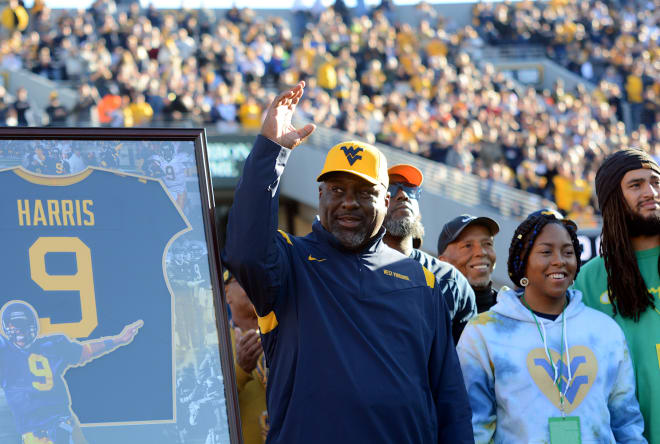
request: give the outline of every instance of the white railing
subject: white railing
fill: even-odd
[[[544,47],[539,45],[523,44],[503,44],[495,46],[486,46],[480,49],[481,54],[484,58],[493,59],[528,59],[545,58],[546,56]]]

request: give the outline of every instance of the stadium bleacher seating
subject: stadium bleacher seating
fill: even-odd
[[[660,158],[660,127],[657,119],[660,88],[657,14],[652,15],[653,1],[638,10],[597,1],[518,2],[509,4],[478,3],[474,8],[474,25],[450,31],[434,9],[424,4],[417,8],[420,24],[398,23],[389,9],[380,6],[356,15],[354,10],[317,9],[295,12],[291,23],[280,17],[258,17],[249,9],[232,9],[226,12],[143,9],[136,3],[121,9],[112,0],[96,0],[87,11],[51,11],[40,0],[26,13],[27,19],[3,22],[5,38],[0,41],[0,71],[28,70],[64,86],[76,86],[75,104],[64,107],[55,93],[43,110],[34,106],[24,89],[14,97],[0,87],[0,125],[88,125],[131,126],[188,123],[228,130],[259,128],[263,110],[280,87],[304,79],[309,84],[299,112],[305,119],[441,162],[479,177],[516,187],[555,202],[560,209],[590,227],[597,213],[592,185],[595,168],[606,154],[623,146],[638,146]],[[479,63],[468,54],[475,46],[543,44],[549,57],[598,84],[591,93],[582,87],[568,92],[559,81],[552,90],[523,89],[491,65]],[[627,128],[623,123],[622,103],[631,103],[633,117]],[[611,42],[613,50],[603,50]]]

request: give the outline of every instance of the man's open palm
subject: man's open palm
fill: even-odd
[[[261,135],[277,143],[282,146],[292,149],[301,143],[315,130],[315,124],[308,124],[300,129],[296,129],[292,123],[292,118],[296,107],[303,94],[305,82],[301,81],[294,87],[276,97],[268,108],[261,130]]]

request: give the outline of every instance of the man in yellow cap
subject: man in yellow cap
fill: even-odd
[[[319,217],[308,236],[296,237],[277,230],[279,181],[291,151],[316,129],[310,124],[297,130],[290,121],[304,90],[304,81],[277,97],[270,106],[255,145],[246,161],[229,219],[223,260],[254,304],[269,372],[267,391],[269,426],[268,443],[365,443],[406,444],[473,443],[471,412],[452,339],[448,312],[432,272],[383,243],[383,224],[389,199],[387,165],[383,154],[373,146],[357,141],[341,143],[330,149],[319,178]]]
[[[463,328],[469,319],[477,314],[475,299],[475,294],[470,284],[460,271],[450,264],[442,261],[414,247],[414,239],[423,239],[424,233],[419,205],[423,175],[421,171],[413,165],[405,164],[400,164],[389,168],[388,172],[390,184],[388,190],[390,194],[390,202],[384,224],[387,231],[383,240],[388,245],[420,263],[435,275],[441,293],[447,304],[452,322],[452,335],[456,344]]]

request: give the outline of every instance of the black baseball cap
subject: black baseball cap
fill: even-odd
[[[441,255],[446,249],[448,245],[457,239],[465,228],[471,225],[481,225],[487,228],[494,237],[500,230],[499,225],[493,219],[486,217],[476,217],[468,214],[464,214],[457,217],[445,224],[438,239],[438,255]]]

